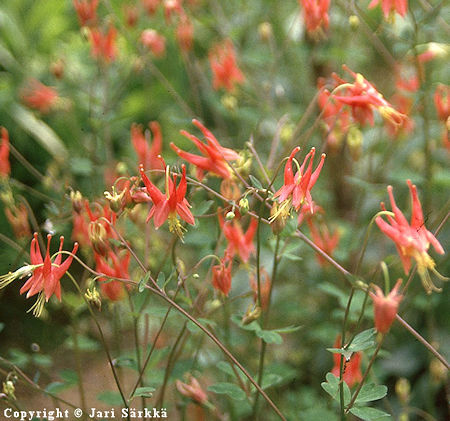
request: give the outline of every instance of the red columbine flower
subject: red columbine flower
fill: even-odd
[[[417,193],[416,186],[412,184],[410,180],[407,180],[410,191],[412,203],[412,208],[411,223],[409,224],[405,217],[396,204],[393,194],[393,189],[391,185],[387,187],[388,192],[394,217],[387,216],[388,223],[381,216],[377,217],[375,221],[382,232],[388,236],[395,244],[401,259],[405,273],[407,275],[411,267],[411,258],[415,259],[418,268],[418,272],[425,290],[429,295],[433,291],[442,291],[433,284],[428,269],[434,273],[441,279],[446,279],[436,271],[434,260],[429,256],[428,251],[431,243],[438,254],[444,254],[444,250],[434,235],[425,228],[421,205]],[[385,203],[381,203],[382,210],[386,210],[384,204]]]
[[[22,99],[27,106],[31,108],[36,109],[42,113],[48,113],[55,104],[58,98],[58,94],[56,90],[43,84],[37,80],[33,79],[28,82],[27,86],[22,92]]]
[[[311,213],[314,210],[312,197],[310,192],[317,180],[324,162],[325,154],[321,154],[321,159],[313,173],[312,168],[315,152],[315,148],[311,148],[310,152],[306,156],[302,164],[295,175],[293,171],[292,164],[295,154],[301,149],[297,146],[291,153],[285,166],[284,177],[284,185],[275,193],[274,198],[278,198],[280,205],[276,213],[273,214],[270,219],[272,221],[279,217],[285,220],[289,214],[292,207],[298,212],[304,204],[310,207]]]
[[[271,287],[271,279],[267,271],[263,268],[261,268],[260,273],[260,281],[261,303],[261,307],[263,310],[267,309],[269,303]],[[257,303],[258,293],[258,289],[257,278],[256,273],[252,273],[250,280],[250,286],[254,293],[253,298],[254,302]]]
[[[128,269],[131,255],[128,251],[119,257],[111,251],[107,254],[112,264],[111,266],[102,256],[95,254],[96,267],[96,271],[105,275],[110,278],[118,278],[129,279],[129,274]],[[122,281],[110,280],[103,278],[99,278],[100,286],[103,293],[112,301],[118,301],[122,299],[124,295],[124,287]]]
[[[399,279],[390,293],[385,297],[381,288],[375,285],[373,287],[375,290],[375,294],[371,292],[370,295],[374,303],[374,313],[375,327],[378,332],[384,334],[388,332],[396,316],[398,310],[398,306],[403,298],[403,296],[397,292],[403,280]]]
[[[351,387],[362,380],[361,363],[361,359],[362,357],[360,352],[356,352],[351,355],[350,360],[346,361],[344,356],[344,364],[343,379],[349,387]],[[333,353],[334,366],[331,372],[334,375],[339,378],[340,374],[340,366],[341,354],[337,353]],[[341,348],[341,339],[340,335],[338,335],[334,344],[334,348]]]
[[[192,376],[188,384],[184,383],[179,380],[176,380],[176,387],[179,392],[183,395],[193,400],[202,405],[208,402],[208,400],[206,392],[204,392],[201,386],[197,380]]]
[[[131,137],[132,143],[138,157],[138,162],[143,165],[145,170],[156,169],[163,169],[164,167],[159,156],[162,150],[162,138],[161,129],[159,123],[155,121],[148,123],[153,135],[153,141],[150,147],[143,133],[143,129],[142,125],[135,124],[133,123],[131,127]]]
[[[154,206],[151,208],[147,218],[147,222],[153,217],[155,229],[158,229],[167,219],[169,224],[169,230],[182,238],[184,228],[182,226],[177,216],[193,226],[195,223],[194,217],[189,209],[191,207],[185,197],[187,188],[186,175],[186,170],[184,164],[182,167],[182,176],[178,187],[176,186],[177,174],[173,174],[173,180],[171,179],[169,165],[165,169],[165,186],[166,194],[164,194],[150,181],[146,175],[142,163],[139,168],[143,182]]]
[[[165,52],[165,37],[159,34],[156,30],[152,29],[145,29],[141,34],[140,40],[142,44],[150,50],[156,57],[160,57],[164,56]]]
[[[407,116],[394,109],[392,105],[384,99],[383,95],[377,91],[375,87],[366,80],[361,74],[353,72],[346,66],[343,68],[355,78],[353,83],[347,82],[336,75],[333,75],[338,84],[336,89],[345,91],[342,95],[333,95],[334,99],[351,107],[353,118],[363,126],[368,122],[372,125],[374,124],[373,109],[378,110],[382,117],[389,121],[394,125],[399,127],[403,125]]]
[[[324,29],[328,29],[329,25],[329,17],[328,12],[330,4],[330,0],[299,0],[303,8],[303,14],[306,26],[307,31],[309,34],[313,34]]]
[[[201,130],[207,142],[207,144],[202,143],[197,137],[183,130],[179,132],[193,142],[204,156],[195,155],[184,151],[179,148],[173,143],[170,144],[171,147],[179,156],[197,167],[197,178],[202,181],[203,177],[203,172],[208,171],[224,179],[230,178],[232,174],[228,161],[233,161],[239,159],[239,154],[231,149],[227,148],[221,146],[213,134],[203,125],[196,119],[192,120],[193,124]]]
[[[20,289],[20,294],[27,292],[27,298],[39,293],[39,297],[33,307],[33,313],[37,318],[41,314],[44,303],[48,301],[54,293],[61,302],[61,291],[60,280],[69,268],[73,260],[73,256],[69,256],[62,264],[61,262],[63,254],[59,253],[52,263],[50,257],[50,244],[52,235],[48,234],[47,239],[48,241],[46,254],[43,260],[38,242],[38,234],[35,233],[31,243],[30,254],[31,265],[36,266],[33,270],[33,274]],[[59,252],[61,252],[63,247],[64,237],[60,236],[60,243]],[[78,243],[75,243],[71,254],[76,254],[78,248]]]
[[[95,24],[97,18],[96,13],[99,2],[99,0],[73,0],[73,3],[78,16],[79,21],[81,26],[85,26],[91,24]]]
[[[157,9],[161,2],[161,0],[141,0],[142,5],[148,14],[151,16],[155,13]]]
[[[331,257],[339,242],[340,236],[339,231],[335,230],[333,234],[331,234],[324,222],[317,226],[310,217],[307,221],[311,234],[312,239],[316,246],[317,246],[323,251]],[[318,261],[321,266],[325,266],[328,262],[321,254],[317,254]]]
[[[116,48],[116,41],[117,31],[111,23],[107,32],[101,31],[97,28],[90,29],[90,33],[91,51],[92,56],[97,59],[101,59],[106,63],[114,61],[117,53]]]
[[[23,203],[18,206],[13,205],[10,207],[5,207],[5,215],[13,230],[14,234],[17,238],[28,238],[31,236],[31,232],[29,223],[28,218],[28,213],[27,209]]]
[[[368,7],[370,9],[375,7],[381,2],[381,6],[385,19],[388,19],[391,14],[397,13],[404,17],[408,10],[408,0],[372,0]]]
[[[221,291],[227,297],[231,288],[231,281],[232,259],[227,256],[221,259],[221,264],[212,266],[212,281],[213,287],[217,290]]]
[[[7,129],[1,126],[1,133],[0,156],[0,178],[5,178],[9,176],[10,172],[10,168],[9,153],[10,149],[9,142],[9,135]]]
[[[450,86],[440,84],[436,89],[434,96],[434,101],[438,116],[438,117],[444,124],[442,139],[443,146],[447,148],[450,152],[450,141],[449,137],[450,129]]]
[[[219,211],[218,215],[220,226],[228,242],[228,246],[225,254],[231,259],[237,252],[243,262],[247,263],[251,254],[254,250],[253,240],[258,224],[257,219],[252,218],[245,234],[239,222],[235,220],[224,222],[221,212]]]
[[[187,15],[183,13],[180,17],[175,33],[177,41],[179,46],[182,51],[187,52],[192,49],[194,33],[194,27],[191,21]]]
[[[234,88],[236,84],[242,84],[244,81],[244,76],[243,74],[237,65],[235,51],[232,43],[229,39],[219,44],[217,44],[209,51],[209,58],[211,69],[213,73],[213,87],[216,91],[222,87],[226,90],[231,92]]]

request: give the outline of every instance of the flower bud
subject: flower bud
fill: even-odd
[[[294,134],[295,128],[294,124],[290,123],[286,123],[282,128],[280,134],[280,139],[283,144],[285,144],[289,142]]]
[[[402,378],[398,379],[395,385],[395,391],[397,395],[398,398],[403,405],[406,405],[410,399],[410,385],[409,381],[405,378]]]
[[[241,215],[244,215],[248,213],[249,209],[249,202],[247,198],[242,198],[239,202],[240,211]]]
[[[50,71],[54,76],[56,79],[60,79],[62,78],[64,74],[65,66],[63,60],[59,59],[50,64]]]
[[[235,217],[235,213],[233,211],[229,211],[226,215],[226,219],[229,220],[233,220]]]
[[[250,306],[247,310],[246,314],[244,315],[242,319],[242,324],[247,325],[256,320],[261,316],[261,307],[257,306],[253,308],[253,306]]]
[[[361,131],[355,126],[351,126],[348,133],[347,138],[347,145],[349,149],[350,154],[354,161],[357,161],[361,157],[363,140],[363,136]]]
[[[236,97],[232,95],[228,94],[222,96],[221,101],[222,105],[228,110],[231,111],[235,111],[237,108],[238,103]]]
[[[99,293],[95,287],[93,287],[92,290],[87,289],[86,294],[85,292],[85,297],[89,303],[93,305],[100,311],[101,311],[101,307],[102,303],[101,298]]]
[[[83,207],[83,198],[82,194],[78,191],[73,191],[73,189],[70,193],[70,198],[72,205],[73,209],[76,213],[80,213],[82,211]]]
[[[220,191],[223,196],[228,200],[237,201],[241,195],[241,192],[238,185],[233,181],[229,179],[225,180],[223,180],[220,187]]]
[[[262,22],[258,27],[258,34],[260,38],[263,42],[268,42],[271,38],[273,35],[272,25],[268,22]]]
[[[444,382],[446,380],[447,374],[447,370],[445,366],[437,359],[433,358],[430,363],[430,367],[429,369],[430,371],[431,381],[436,384],[440,384]]]
[[[123,191],[119,194],[117,193],[114,186],[112,188],[112,194],[107,191],[104,192],[105,198],[109,201],[109,205],[111,210],[116,213],[120,212],[123,206],[123,200],[125,192],[125,190]]]
[[[351,30],[352,30],[354,31],[358,29],[360,22],[359,17],[355,15],[351,15],[348,20]]]
[[[15,393],[15,388],[14,383],[10,380],[5,381],[7,382],[3,382],[3,393],[8,397],[14,400],[16,400]]]

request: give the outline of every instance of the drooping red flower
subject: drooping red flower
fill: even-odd
[[[0,156],[0,178],[5,178],[9,176],[10,172],[10,168],[9,153],[10,149],[9,142],[9,134],[6,128],[1,127],[1,133]]]
[[[73,226],[71,240],[79,243],[82,248],[85,247],[92,245],[89,238],[89,233],[87,217],[83,211],[78,212],[74,211],[72,215],[72,222]]]
[[[260,281],[261,303],[261,307],[263,310],[267,309],[269,303],[271,287],[271,279],[268,273],[264,268],[260,268]],[[254,293],[253,298],[254,302],[257,303],[258,293],[258,289],[257,278],[256,273],[252,273],[250,280],[250,286]]]
[[[405,16],[408,10],[408,0],[372,0],[368,7],[370,9],[376,7],[381,1],[381,6],[385,19],[388,19],[391,14],[397,13],[403,17]]]
[[[143,129],[142,125],[135,124],[133,123],[131,127],[131,137],[132,143],[138,157],[138,162],[143,165],[145,170],[158,169],[163,169],[164,166],[159,156],[160,156],[162,149],[162,135],[160,126],[158,122],[152,121],[149,126],[153,135],[153,141],[150,147],[143,133]]]
[[[96,13],[98,8],[99,0],[73,0],[73,3],[80,22],[80,26],[92,25],[96,23],[97,17]]]
[[[137,6],[135,5],[124,5],[123,9],[126,23],[128,27],[134,27],[136,24],[138,20],[139,16],[139,11]]]
[[[179,380],[176,380],[176,388],[182,395],[187,397],[202,405],[206,403],[208,400],[206,392],[202,388],[199,382],[192,376],[188,384],[184,383]]]
[[[337,83],[337,90],[344,92],[339,95],[334,94],[333,98],[338,101],[351,107],[353,118],[363,126],[368,122],[372,125],[374,124],[373,110],[375,109],[381,114],[383,118],[391,122],[392,124],[401,127],[404,123],[404,121],[407,117],[394,108],[390,103],[385,100],[382,94],[377,91],[375,87],[364,78],[361,74],[351,71],[347,66],[343,66],[346,71],[354,77],[354,82],[350,83],[340,78],[336,75],[333,75]]]
[[[344,357],[344,364],[343,379],[349,387],[351,387],[362,380],[361,363],[362,356],[360,352],[355,352],[357,353],[353,353],[348,361]],[[336,377],[340,378],[340,366],[341,354],[337,353],[333,353],[333,357],[334,365],[331,373],[335,375]],[[333,348],[341,348],[341,339],[340,335],[338,335],[334,344]]]
[[[310,230],[311,236],[314,243],[317,246],[323,251],[331,257],[339,242],[340,236],[339,231],[336,230],[331,234],[324,222],[319,224],[311,218],[307,218],[307,223]],[[318,261],[321,266],[325,266],[328,262],[322,255],[316,254]]]
[[[239,154],[233,150],[221,146],[215,136],[202,124],[197,120],[193,119],[193,124],[201,130],[207,142],[207,144],[202,143],[197,137],[183,130],[179,132],[193,142],[204,156],[201,156],[186,152],[177,147],[173,142],[169,145],[179,156],[197,167],[197,178],[202,181],[203,177],[203,172],[208,171],[224,179],[230,178],[232,174],[228,161],[233,161],[239,159]]]
[[[163,57],[165,53],[165,41],[166,43],[165,37],[159,34],[156,30],[152,29],[145,29],[141,34],[140,40],[143,45],[147,48],[153,53],[155,57]]]
[[[37,80],[33,79],[28,82],[26,86],[22,92],[22,99],[25,104],[29,107],[37,110],[44,114],[49,112],[55,104],[58,98],[58,94],[56,89],[45,85]]]
[[[128,270],[131,254],[127,251],[119,256],[111,250],[108,254],[110,263],[103,257],[95,253],[96,271],[103,274],[108,278],[116,278],[129,279],[129,274]],[[104,277],[100,278],[99,277],[100,287],[103,293],[112,301],[120,301],[124,296],[125,291],[123,282],[116,280],[106,279]]]
[[[70,256],[61,264],[63,254],[59,253],[52,263],[50,257],[50,244],[52,235],[48,233],[47,240],[47,248],[45,258],[43,259],[39,248],[38,239],[38,235],[36,232],[31,242],[30,255],[31,265],[37,265],[33,272],[33,274],[25,283],[20,290],[20,295],[27,291],[27,298],[39,293],[39,297],[34,307],[34,314],[38,317],[42,310],[44,303],[48,301],[54,293],[61,302],[61,291],[60,280],[69,268],[74,256]],[[64,237],[60,236],[60,243],[59,252],[61,252],[63,247]],[[78,249],[78,243],[75,243],[72,251],[72,255],[76,253]]]
[[[321,159],[313,173],[312,171],[313,161],[315,153],[315,147],[311,148],[310,152],[306,155],[302,164],[294,177],[292,164],[295,154],[300,151],[300,147],[296,147],[291,153],[285,166],[284,175],[284,184],[274,195],[274,199],[278,198],[280,205],[277,212],[270,217],[273,222],[277,217],[286,218],[289,214],[292,207],[298,212],[305,205],[309,207],[312,213],[314,209],[313,201],[311,195],[311,190],[315,184],[318,178],[324,162],[325,154],[321,154]]]
[[[182,6],[182,0],[164,0],[163,6],[164,8],[164,13],[167,25],[172,23],[172,16],[175,15],[180,15],[184,13]]]
[[[141,0],[142,5],[148,14],[148,15],[152,16],[156,11],[161,2],[161,0]]]
[[[115,60],[117,54],[116,45],[116,41],[117,31],[115,27],[111,24],[110,24],[107,32],[103,31],[98,28],[91,28],[89,33],[89,37],[91,45],[91,53],[93,57],[97,59],[102,60],[106,63],[109,63]]]
[[[388,332],[396,316],[399,305],[404,296],[397,292],[403,280],[399,279],[389,294],[385,297],[381,288],[375,285],[373,288],[375,289],[375,294],[371,292],[370,295],[374,304],[374,313],[375,327],[378,332],[384,334]]]
[[[177,174],[173,174],[173,181],[170,175],[170,168],[166,165],[165,172],[165,186],[166,194],[164,194],[149,180],[142,165],[139,166],[140,173],[148,194],[153,204],[147,218],[147,223],[153,216],[154,225],[157,230],[167,219],[169,224],[169,230],[182,238],[184,228],[182,226],[177,216],[189,224],[194,225],[195,221],[190,209],[190,205],[185,197],[187,188],[186,173],[186,169],[184,165],[182,167],[182,176],[178,187],[176,186]]]
[[[436,274],[439,278],[444,279],[436,270],[434,260],[429,256],[428,251],[431,244],[438,254],[444,254],[444,250],[439,242],[433,234],[426,229],[421,206],[418,196],[416,186],[412,184],[410,180],[406,180],[410,190],[412,205],[412,211],[411,220],[410,224],[397,206],[393,194],[393,189],[391,185],[387,187],[388,192],[394,217],[387,216],[388,223],[379,215],[375,221],[381,231],[395,243],[398,252],[406,275],[410,271],[412,258],[416,261],[419,275],[426,291],[429,295],[432,291],[441,291],[432,283],[429,270]],[[386,210],[384,203],[381,203],[382,210]]]
[[[193,45],[194,31],[194,27],[191,21],[187,15],[183,13],[180,17],[180,19],[177,25],[175,34],[179,46],[182,51],[187,52],[191,50]]]
[[[303,9],[303,14],[306,27],[308,33],[313,34],[320,30],[324,30],[328,29],[329,25],[329,17],[328,12],[330,4],[330,0],[298,0]]]
[[[450,86],[442,84],[439,84],[436,89],[434,95],[434,101],[438,117],[442,122],[446,123],[450,116]]]
[[[399,92],[390,97],[390,101],[397,110],[401,113],[406,116],[401,125],[397,125],[392,123],[388,120],[386,121],[386,125],[385,127],[389,135],[394,138],[402,134],[406,134],[412,132],[414,128],[414,120],[408,116],[410,113],[413,106],[413,98],[409,97]]]
[[[91,209],[87,200],[85,202],[85,208],[90,221],[88,227],[88,234],[90,243],[96,253],[105,256],[110,249],[109,240],[117,237],[112,227],[116,222],[116,213],[111,211],[110,207],[106,204],[102,207],[97,203],[95,203],[96,208],[92,211]]]
[[[14,234],[17,238],[29,238],[31,235],[31,231],[28,219],[28,210],[22,202],[19,206],[14,205],[5,207],[5,215],[13,230]]]
[[[209,53],[209,59],[211,68],[213,75],[213,87],[216,91],[222,87],[226,90],[232,92],[236,84],[242,84],[244,81],[244,76],[237,64],[235,50],[231,40],[228,39],[223,42],[212,47]]]
[[[222,212],[218,212],[218,217],[220,226],[228,242],[228,245],[226,250],[226,254],[230,259],[236,254],[238,254],[243,262],[247,263],[251,255],[254,251],[253,239],[258,225],[258,220],[252,217],[246,232],[244,234],[241,224],[235,219],[231,221],[224,221],[223,219]]]
[[[221,259],[221,263],[212,267],[212,284],[215,289],[222,292],[227,297],[231,288],[231,281],[232,259],[226,256]]]

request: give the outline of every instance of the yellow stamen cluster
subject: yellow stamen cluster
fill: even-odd
[[[169,215],[168,219],[169,231],[176,234],[180,239],[181,240],[183,240],[183,236],[185,231],[188,231],[184,228],[175,214],[171,215]]]

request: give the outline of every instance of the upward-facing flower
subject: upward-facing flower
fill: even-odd
[[[209,58],[211,69],[213,73],[213,87],[216,91],[222,87],[228,91],[233,91],[236,84],[242,84],[244,81],[244,76],[237,64],[235,51],[232,43],[229,39],[219,44],[217,44],[209,51]]]
[[[224,179],[229,179],[232,175],[232,171],[228,162],[239,159],[239,154],[231,149],[227,148],[221,146],[215,136],[201,123],[197,120],[193,119],[193,124],[201,130],[207,142],[207,144],[202,143],[197,137],[183,130],[179,132],[193,142],[204,156],[201,156],[186,152],[179,148],[173,143],[170,144],[171,147],[179,156],[197,167],[197,178],[202,181],[204,171],[208,171]]]
[[[43,113],[48,113],[55,104],[58,98],[58,93],[54,88],[47,86],[37,80],[33,79],[28,82],[28,84],[22,92],[22,99],[27,106],[31,108],[35,109]]]
[[[153,204],[147,217],[147,221],[153,217],[154,225],[157,230],[167,219],[169,224],[169,230],[182,238],[184,228],[182,226],[178,218],[178,216],[189,224],[194,225],[195,221],[190,209],[190,205],[185,197],[187,188],[186,171],[184,164],[182,167],[182,176],[178,187],[176,186],[177,174],[173,174],[173,181],[170,175],[170,168],[166,165],[165,172],[165,186],[166,194],[164,194],[149,180],[141,163],[140,168],[141,177]]]
[[[344,69],[354,77],[354,83],[347,82],[336,75],[334,77],[338,84],[337,89],[344,92],[339,95],[333,95],[334,99],[351,107],[353,118],[364,126],[368,121],[372,126],[374,123],[373,110],[376,109],[383,117],[394,125],[399,127],[403,125],[407,117],[394,108],[390,103],[385,100],[382,94],[377,91],[375,87],[364,78],[361,74],[352,71],[344,65]]]
[[[30,259],[31,263],[19,269],[13,273],[9,273],[0,277],[0,288],[5,287],[16,279],[21,279],[27,276],[31,275],[20,290],[20,294],[27,292],[27,298],[37,294],[39,294],[36,302],[30,309],[37,318],[42,312],[44,305],[54,293],[60,301],[61,299],[61,291],[60,280],[67,271],[71,264],[73,259],[72,254],[62,263],[62,256],[61,252],[63,247],[64,237],[60,236],[60,242],[59,253],[52,263],[50,256],[50,245],[52,234],[47,236],[48,241],[46,254],[43,260],[38,242],[38,235],[36,232],[31,242],[30,253]],[[79,244],[75,243],[72,252],[73,255],[77,252]]]
[[[388,223],[381,216],[377,217],[375,221],[382,232],[388,236],[395,244],[401,259],[405,274],[408,274],[411,267],[411,257],[415,260],[417,264],[418,272],[425,290],[429,294],[433,291],[441,291],[441,289],[436,287],[431,280],[429,270],[436,274],[440,279],[446,279],[436,271],[434,260],[429,256],[428,251],[431,243],[438,254],[444,254],[444,250],[439,242],[433,234],[426,229],[421,206],[417,193],[416,186],[412,184],[410,180],[407,180],[410,191],[412,203],[412,211],[411,220],[410,224],[397,206],[393,194],[393,189],[391,185],[387,187],[388,192],[394,217],[387,216]],[[384,210],[386,210],[383,202],[380,207]]]
[[[7,129],[1,126],[1,133],[0,156],[0,178],[5,178],[9,176],[10,172],[10,168],[9,153],[10,149],[9,142],[9,135]]]
[[[380,287],[374,285],[375,294],[371,292],[370,295],[374,304],[374,313],[375,327],[378,332],[384,334],[388,332],[396,316],[398,309],[398,307],[403,297],[398,291],[398,290],[403,280],[399,279],[390,293],[385,297]]]
[[[381,6],[385,19],[388,19],[391,14],[396,13],[400,14],[403,18],[405,16],[408,10],[408,0],[372,0],[369,5],[369,9],[376,7],[381,1]]]
[[[114,61],[117,53],[116,48],[116,41],[117,31],[112,24],[109,27],[107,32],[102,31],[98,28],[94,28],[90,29],[91,54],[94,58],[102,60],[107,63]]]
[[[97,17],[96,13],[99,2],[99,0],[73,0],[73,3],[78,16],[79,21],[81,26],[83,26],[91,24],[95,24]]]
[[[119,257],[116,253],[110,251],[108,255],[111,264],[103,257],[95,253],[96,270],[110,278],[118,278],[129,279],[129,274],[128,269],[131,255],[128,251]],[[110,280],[103,278],[99,278],[100,286],[103,293],[112,301],[117,301],[124,297],[124,287],[122,282],[117,280]]]
[[[307,32],[311,34],[315,33],[323,29],[328,29],[329,23],[329,17],[328,12],[330,4],[330,0],[299,0],[303,8],[303,14],[306,26]]]
[[[244,263],[248,262],[251,254],[254,250],[253,240],[258,224],[258,220],[252,217],[245,235],[244,233],[241,224],[235,220],[224,222],[221,211],[218,214],[220,225],[227,240],[228,244],[226,251],[226,255],[231,258],[237,253]]]
[[[298,212],[304,204],[309,207],[312,213],[314,209],[314,203],[311,196],[311,190],[315,184],[318,178],[324,162],[325,154],[321,154],[321,159],[314,172],[312,171],[313,161],[315,153],[315,148],[311,148],[310,152],[306,156],[302,164],[294,176],[292,164],[295,154],[301,149],[297,146],[291,153],[285,166],[284,175],[284,185],[275,193],[274,198],[278,198],[280,204],[277,212],[271,216],[271,222],[280,217],[285,219],[289,214],[292,207]]]
[[[143,133],[143,129],[142,125],[132,124],[131,129],[131,137],[132,143],[138,157],[139,164],[143,164],[145,170],[158,169],[163,169],[164,167],[162,162],[159,156],[162,150],[162,138],[161,129],[159,123],[155,121],[153,121],[148,123],[153,135],[153,141],[150,147]]]

